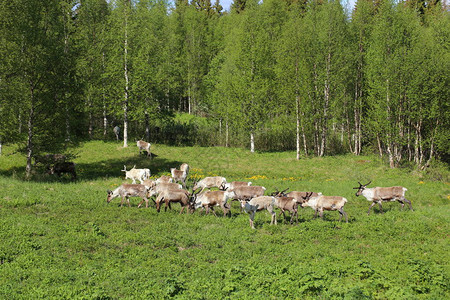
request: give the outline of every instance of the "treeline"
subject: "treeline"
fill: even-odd
[[[131,138],[143,138],[149,141],[249,147],[251,151],[297,149],[297,156],[376,152],[388,158],[391,168],[407,161],[424,168],[435,156],[447,161],[450,153],[449,82],[450,59],[449,50],[450,25],[448,7],[439,1],[410,0],[406,1],[360,0],[350,13],[338,1],[250,0],[235,0],[229,12],[224,12],[218,1],[202,0],[176,0],[174,4],[163,0],[47,0],[9,0],[0,3],[0,142],[23,142],[28,156],[27,172],[31,170],[31,158],[38,153],[62,148],[72,141],[88,138],[111,138],[113,126],[121,126],[125,147]]]

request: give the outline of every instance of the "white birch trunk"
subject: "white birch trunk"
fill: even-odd
[[[251,153],[254,153],[255,151],[254,138],[254,134],[251,130],[250,135],[250,141]]]
[[[33,142],[33,130],[35,113],[34,109],[35,104],[34,95],[34,89],[35,88],[31,87],[30,92],[31,103],[30,108],[27,125],[28,125],[27,144],[27,155],[26,174],[26,178],[30,178],[31,176],[32,164],[32,159],[34,147]]]
[[[299,160],[300,158],[300,121],[299,104],[300,100],[298,95],[296,98],[296,159]]]
[[[226,137],[225,146],[228,147],[229,147],[229,130],[228,119],[226,122]]]
[[[128,37],[127,33],[128,21],[128,17],[127,12],[125,12],[124,45],[124,70],[125,86],[124,103],[123,107],[124,113],[124,123],[123,138],[124,142],[123,147],[128,147],[128,108],[129,88],[128,67],[127,61],[128,47]],[[126,7],[125,10],[127,9]]]

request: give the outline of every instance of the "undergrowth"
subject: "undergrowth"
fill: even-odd
[[[152,152],[157,155],[152,161],[138,154],[137,147],[122,148],[119,143],[92,141],[75,149],[78,179],[73,183],[68,175],[57,178],[45,174],[38,167],[31,181],[24,181],[25,158],[6,146],[0,160],[0,299],[68,298],[105,299],[127,298],[238,299],[285,298],[318,299],[444,299],[449,297],[448,239],[450,190],[448,181],[427,179],[420,173],[403,169],[389,169],[375,156],[341,156],[295,160],[295,152],[251,153],[242,149],[187,147],[152,146]],[[194,180],[213,175],[225,176],[228,180],[247,180],[266,187],[268,193],[276,189],[309,190],[346,197],[349,201],[345,208],[349,216],[349,223],[338,223],[338,212],[325,212],[324,220],[313,219],[313,210],[301,209],[299,226],[292,226],[278,216],[278,226],[269,226],[270,218],[266,212],[257,213],[255,221],[256,230],[251,229],[246,215],[241,214],[237,203],[233,203],[231,217],[215,217],[211,215],[179,215],[180,206],[173,205],[173,210],[159,213],[153,208],[137,209],[138,199],[132,198],[132,208],[118,207],[118,200],[106,204],[106,191],[123,183],[123,165],[150,168],[153,177],[169,173],[170,167],[177,167],[186,161],[191,168],[188,186],[192,186]],[[355,195],[355,187],[370,180],[373,186],[403,185],[408,189],[407,196],[412,202],[415,211],[401,210],[398,203],[385,203],[383,215],[375,208],[367,217],[368,201]]]

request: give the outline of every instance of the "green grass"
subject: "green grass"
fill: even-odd
[[[448,182],[428,181],[418,173],[403,169],[390,169],[375,156],[342,156],[296,160],[293,152],[251,154],[245,149],[153,146],[152,152],[158,156],[151,161],[139,155],[135,145],[123,149],[119,144],[93,141],[71,151],[77,154],[78,181],[72,182],[68,175],[60,179],[37,172],[31,181],[24,181],[25,157],[20,154],[12,154],[16,148],[5,146],[0,161],[0,299],[68,298],[103,299],[131,298],[234,299],[288,298],[403,299],[449,299],[449,210],[450,187]],[[349,223],[338,223],[338,212],[325,212],[324,220],[314,220],[312,209],[303,209],[299,214],[301,223],[297,226],[285,224],[280,216],[278,226],[269,226],[270,218],[266,212],[258,213],[255,222],[256,230],[251,230],[246,215],[240,215],[238,205],[234,202],[231,218],[198,215],[178,215],[179,205],[172,211],[157,213],[154,208],[137,209],[138,198],[131,198],[132,208],[118,207],[119,200],[106,204],[106,191],[123,183],[123,165],[150,168],[153,176],[168,174],[170,167],[178,167],[183,161],[191,165],[191,180],[210,175],[223,175],[229,180],[250,180],[255,185],[264,185],[270,193],[273,189],[312,190],[329,195],[340,195],[348,199],[345,209],[349,216]],[[356,183],[371,180],[373,186],[401,185],[408,188],[407,195],[416,211],[400,211],[398,202],[383,204],[385,213],[381,215],[376,207],[367,217],[368,201],[354,195]]]

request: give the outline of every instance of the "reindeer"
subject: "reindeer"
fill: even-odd
[[[218,176],[214,176],[216,177],[206,177],[199,181],[194,183],[193,190],[194,191],[198,189],[198,188],[202,188],[203,189],[199,192],[201,193],[206,188],[210,188],[215,187],[219,188],[223,185],[226,184],[226,178]]]
[[[234,181],[230,183],[221,184],[223,185],[219,188],[222,190],[224,190],[233,191],[235,188],[243,186],[251,186],[252,184],[252,182],[238,181]]]
[[[151,174],[150,170],[146,168],[142,169],[136,169],[135,166],[130,170],[127,171],[126,169],[126,165],[124,165],[124,169],[120,171],[125,172],[125,179],[132,179],[132,183],[135,184],[136,184],[136,180],[139,180],[142,185],[143,181],[149,178]]]
[[[368,212],[368,216],[372,207],[378,203],[381,213],[383,213],[382,206],[382,201],[397,201],[401,203],[401,209],[403,210],[405,202],[409,205],[410,210],[413,211],[411,201],[405,198],[405,192],[408,190],[405,188],[400,186],[388,187],[382,187],[366,188],[372,182],[370,181],[364,185],[359,182],[358,181],[359,187],[355,187],[352,189],[357,189],[356,196],[362,195],[369,201],[373,203],[370,206]]]
[[[48,166],[48,173],[51,174],[57,174],[59,178],[60,176],[61,178],[61,174],[65,173],[67,174],[71,174],[72,178],[72,180],[76,180],[77,177],[76,172],[76,164],[72,162],[68,162],[64,161],[65,162],[57,162],[52,166]]]
[[[271,196],[262,196],[253,198],[249,201],[241,200],[241,206],[245,212],[249,214],[249,220],[251,229],[255,229],[254,224],[254,217],[256,212],[265,209],[267,209],[272,216],[270,225],[274,224],[277,225],[276,214],[274,210],[276,205],[276,201],[275,197]]]
[[[181,182],[184,188],[185,186],[186,188],[186,183],[185,183],[187,176],[187,174],[185,170],[178,170],[175,168],[170,168],[171,172],[172,178],[174,182]]]
[[[137,141],[137,146],[139,149],[139,154],[141,154],[141,152],[146,151],[147,153],[147,157],[150,157],[151,160],[152,156],[151,158],[151,152],[150,150],[151,144],[141,140]]]
[[[139,208],[145,200],[146,204],[146,208],[148,208],[148,201],[147,197],[148,189],[145,185],[139,184],[123,184],[117,188],[113,191],[107,189],[107,203],[111,202],[115,198],[120,196],[122,198],[120,206],[122,207],[125,199],[126,199],[129,207],[131,207],[129,197],[141,197],[143,200],[139,203],[138,208]]]
[[[323,210],[338,210],[340,214],[339,223],[344,215],[348,224],[348,218],[346,212],[344,212],[343,208],[348,199],[338,196],[325,196],[320,193],[317,197],[312,197],[312,193],[308,193],[304,198],[305,202],[300,205],[303,207],[309,206],[315,210],[315,214],[314,218],[316,218],[318,211],[323,220]]]
[[[181,171],[185,171],[186,172],[186,176],[188,175],[190,168],[188,164],[187,163],[183,163],[180,167],[180,168]]]
[[[298,207],[299,203],[295,198],[291,197],[282,196],[278,196],[274,198],[276,199],[275,205],[280,209],[280,213],[279,215],[283,214],[284,221],[285,219],[286,221],[285,211],[289,211],[291,216],[290,224],[292,224],[295,216],[296,220],[296,224],[298,224]]]
[[[227,204],[228,199],[232,199],[234,196],[234,192],[222,191],[206,191],[201,194],[194,194],[192,204],[193,202],[193,209],[196,209],[206,207],[206,214],[208,214],[210,208],[215,216],[217,216],[214,210],[214,206],[220,206],[223,211],[225,217],[229,212],[231,207]]]
[[[190,195],[188,191],[180,189],[177,190],[165,190],[160,193],[157,198],[155,202],[156,202],[156,206],[157,212],[160,212],[160,204],[163,200],[165,203],[165,210],[166,212],[168,206],[170,210],[171,208],[170,202],[178,202],[180,203],[182,208],[180,212],[180,214],[182,213],[185,207],[188,214],[191,206],[190,197]]]
[[[156,184],[165,183],[172,183],[173,181],[173,180],[171,176],[163,175],[156,180]]]

